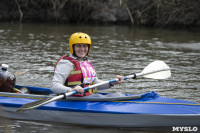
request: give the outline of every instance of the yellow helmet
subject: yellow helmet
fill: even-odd
[[[70,52],[73,56],[74,52],[73,54],[74,51],[73,50],[73,45],[76,44],[89,44],[88,54],[89,54],[91,46],[91,41],[90,36],[84,33],[78,32],[73,34],[70,36],[69,42],[69,46]]]

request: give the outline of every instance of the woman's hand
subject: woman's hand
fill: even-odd
[[[114,84],[122,83],[124,79],[124,76],[118,75],[117,74],[116,79],[120,80],[119,81],[112,83],[110,83],[110,87],[114,86]]]
[[[121,75],[117,75],[116,78],[120,80],[116,82],[116,84],[121,83],[123,82],[124,78],[125,77]]]
[[[76,86],[71,90],[74,91],[74,90],[78,92],[78,94],[83,94],[84,92],[83,88],[82,87],[77,85],[78,86]]]

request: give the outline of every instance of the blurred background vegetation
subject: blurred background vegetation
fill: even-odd
[[[1,0],[0,9],[0,22],[18,22],[22,23],[31,22],[37,22],[60,23],[70,23],[83,24],[87,23],[92,24],[115,24],[138,25],[160,27],[200,27],[200,0]]]

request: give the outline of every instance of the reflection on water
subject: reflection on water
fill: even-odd
[[[31,24],[10,24],[0,23],[0,53],[1,63],[7,63],[14,72],[19,71],[28,71],[27,73],[19,76],[17,76],[17,84],[35,86],[49,87],[53,76],[53,69],[56,62],[60,57],[68,51],[68,39],[71,34],[78,31],[88,33],[92,39],[92,46],[90,54],[90,59],[91,59],[100,79],[108,80],[114,78],[116,74],[128,75],[133,72],[137,73],[142,71],[144,67],[154,60],[163,60],[171,67],[172,73],[172,78],[165,80],[156,80],[140,78],[140,79],[125,81],[123,84],[117,85],[111,89],[104,91],[109,92],[136,93],[143,93],[151,91],[155,91],[162,96],[182,99],[199,102],[200,90],[200,32],[194,31],[177,30],[177,31],[158,29],[149,29],[124,26],[97,26],[86,25],[82,26],[72,25]]]
[[[42,133],[46,132],[51,133],[91,133],[103,133],[101,132],[108,133],[166,133],[167,131],[171,131],[171,128],[162,128],[160,127],[159,129],[151,128],[121,128],[97,127],[82,126],[69,124],[55,123],[33,121],[27,121],[15,120],[12,124],[9,122],[5,123],[8,125],[1,125],[1,121],[0,124],[0,133],[2,132],[3,133],[7,132],[10,133],[10,132],[17,133],[30,133],[28,132],[35,133]],[[4,130],[3,132],[2,130],[3,128]]]

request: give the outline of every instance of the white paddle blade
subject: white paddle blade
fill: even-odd
[[[171,75],[170,67],[164,62],[159,60],[158,60],[156,61],[155,61],[151,63],[147,66],[146,66],[142,72],[143,74],[147,73],[147,75],[142,76],[146,78],[157,79],[166,79],[170,77]]]

